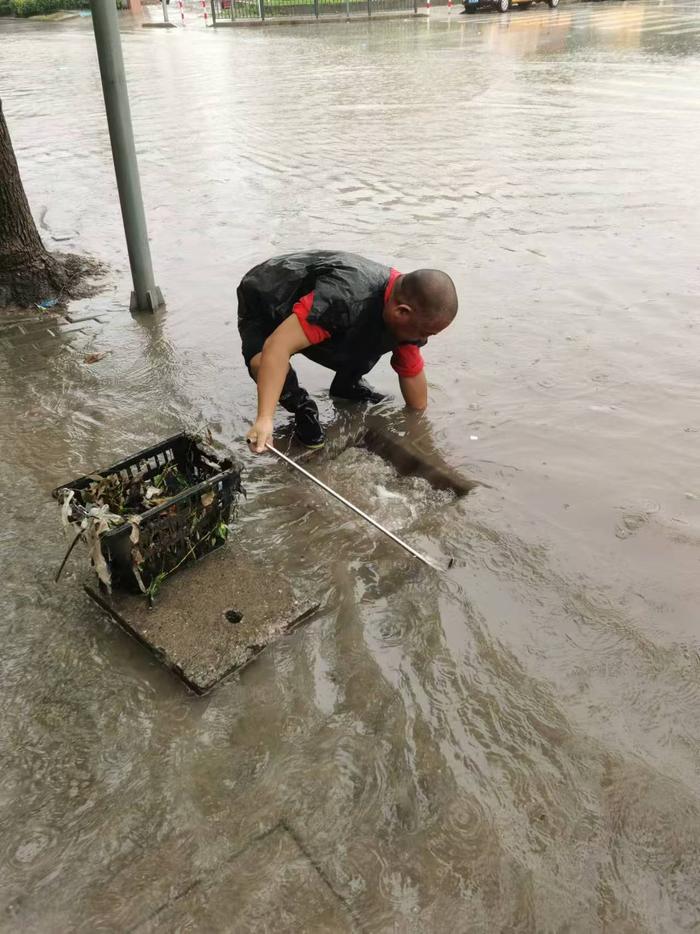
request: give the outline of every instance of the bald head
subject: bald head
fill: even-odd
[[[402,276],[398,284],[397,300],[409,306],[422,318],[430,322],[438,323],[444,327],[451,323],[457,313],[458,301],[456,290],[453,282],[449,275],[437,269],[419,269]]]

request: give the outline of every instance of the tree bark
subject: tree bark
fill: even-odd
[[[22,183],[17,162],[0,100],[0,308],[13,305],[30,306],[44,299],[56,298],[60,301],[71,296],[78,281],[89,271],[94,271],[96,265],[76,256],[52,255],[46,250],[37,230]]]
[[[6,261],[15,256],[39,256],[46,253],[30,211],[28,202],[20,176],[16,159],[0,100],[0,257]]]

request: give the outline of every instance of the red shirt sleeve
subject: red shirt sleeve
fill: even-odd
[[[392,355],[391,362],[392,367],[400,377],[406,377],[408,378],[417,376],[424,369],[424,361],[420,349],[416,345],[410,344],[403,344],[396,347]]]
[[[318,325],[308,322],[308,316],[313,306],[314,292],[312,291],[297,301],[292,309],[292,313],[296,315],[307,338],[312,345],[320,343],[326,340],[331,336],[330,332]]]

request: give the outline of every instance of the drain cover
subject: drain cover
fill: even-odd
[[[152,610],[141,596],[116,592],[109,596],[103,594],[90,582],[85,588],[89,595],[123,628],[144,645],[199,695],[208,692],[224,677],[248,664],[267,646],[291,630],[319,606],[317,600],[297,600],[289,583],[263,558],[254,559],[236,542],[229,542],[226,546],[183,569],[169,579],[159,593]],[[274,576],[276,585],[270,588],[270,580]]]

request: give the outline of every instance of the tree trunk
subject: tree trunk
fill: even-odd
[[[47,252],[42,242],[30,211],[0,100],[0,308],[12,305],[28,306],[47,298],[61,300],[71,296],[71,290],[82,276],[96,267],[78,257],[53,255]]]
[[[11,261],[14,256],[38,256],[46,253],[31,215],[27,198],[21,180],[17,163],[0,101],[0,256],[4,262]]]

